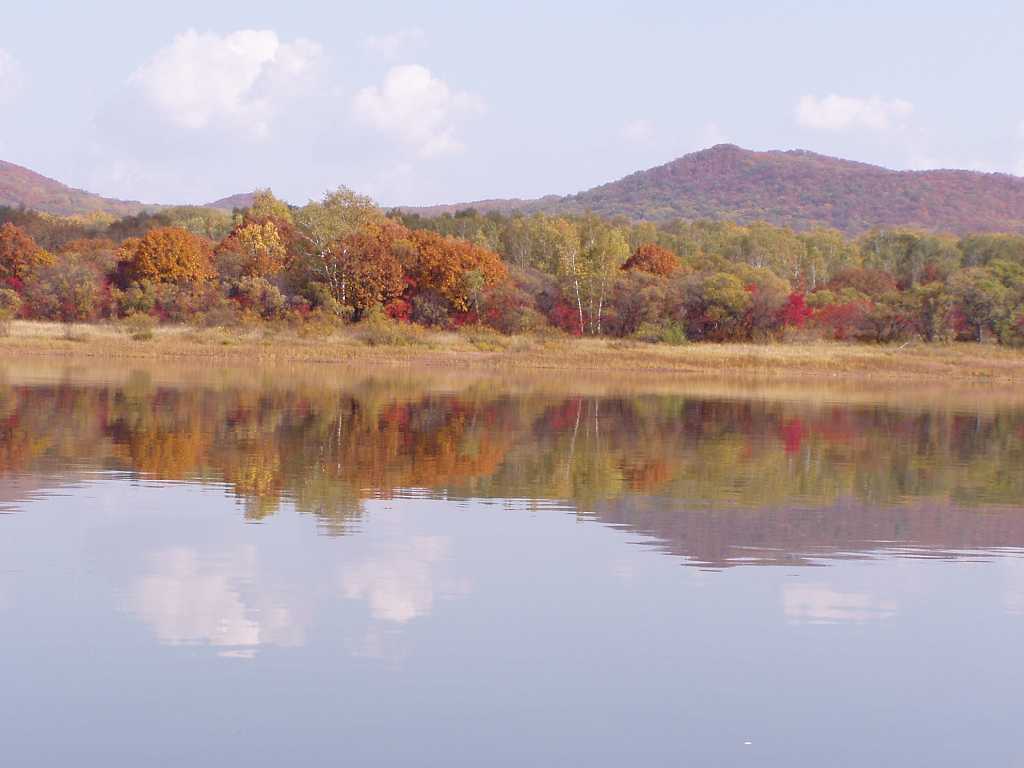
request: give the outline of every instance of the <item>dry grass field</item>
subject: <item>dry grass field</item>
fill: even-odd
[[[826,378],[843,381],[928,381],[935,385],[945,382],[1024,383],[1024,352],[992,345],[911,343],[900,347],[830,342],[755,344],[690,344],[677,346],[608,339],[573,339],[562,337],[503,336],[484,329],[441,332],[388,324],[370,328],[354,326],[337,329],[317,329],[262,326],[236,329],[169,326],[139,330],[120,325],[77,325],[16,321],[0,339],[0,356],[10,359],[31,356],[51,358],[192,361],[202,364],[245,365],[256,363],[332,363],[369,372],[376,366],[505,371],[561,371],[568,375],[587,372],[626,378],[671,375],[760,378]]]

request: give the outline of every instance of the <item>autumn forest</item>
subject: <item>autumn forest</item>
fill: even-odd
[[[138,330],[140,340],[159,323],[219,326],[267,323],[328,328],[360,323],[379,329],[488,327],[499,333],[613,337],[660,343],[834,339],[867,342],[958,340],[1024,346],[1024,235],[991,233],[957,236],[910,230],[873,230],[854,238],[827,228],[798,231],[768,224],[678,220],[655,224],[582,215],[484,213],[471,209],[433,217],[380,209],[369,199],[342,188],[302,207],[289,206],[267,191],[257,193],[250,207],[229,213],[207,208],[180,207],[118,218],[105,214],[64,217],[18,209],[0,209],[0,318],[5,329],[12,319],[76,322],[123,322]]]

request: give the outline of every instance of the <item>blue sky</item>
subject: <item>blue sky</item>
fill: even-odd
[[[296,203],[343,183],[386,203],[426,203],[573,192],[726,140],[753,149],[802,148],[898,168],[959,167],[1024,174],[1024,103],[1019,82],[1024,66],[1024,2],[765,2],[355,3],[177,0],[169,5],[95,1],[5,4],[0,32],[0,157],[101,194],[154,202],[200,202],[265,185]]]

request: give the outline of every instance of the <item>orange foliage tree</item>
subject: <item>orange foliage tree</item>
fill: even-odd
[[[14,224],[7,223],[0,227],[0,280],[10,284],[21,283],[32,269],[38,266],[44,266],[53,262],[52,256],[41,249],[30,236]]]
[[[411,233],[406,227],[389,220],[382,220],[366,224],[355,232],[343,238],[333,252],[337,260],[344,293],[343,300],[355,310],[355,319],[359,319],[373,305],[383,305],[401,296],[405,288],[405,277],[401,258],[406,256],[412,251]]]
[[[626,271],[635,269],[655,275],[667,277],[681,267],[680,259],[673,253],[667,249],[652,243],[640,245],[622,267]]]
[[[486,289],[503,281],[507,276],[507,269],[498,254],[468,241],[443,236],[428,230],[416,230],[412,232],[414,251],[406,269],[415,291],[431,291],[446,299],[455,311],[468,312],[473,301],[471,282],[465,278],[471,272],[477,274]]]
[[[125,284],[144,281],[170,283],[200,282],[215,276],[211,261],[211,249],[208,241],[185,230],[172,227],[152,229],[141,238],[133,238],[125,241],[120,250],[119,274]]]

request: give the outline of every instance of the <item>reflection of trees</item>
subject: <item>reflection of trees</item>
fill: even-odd
[[[157,479],[220,482],[245,503],[247,517],[258,520],[275,513],[283,500],[316,517],[327,531],[341,532],[360,515],[365,498],[386,498],[405,488],[462,496],[566,499],[583,511],[607,508],[606,501],[639,495],[676,499],[690,509],[831,508],[847,499],[865,506],[909,506],[924,502],[974,508],[1021,504],[1024,499],[1024,412],[1011,410],[968,413],[939,410],[914,412],[883,407],[652,395],[627,398],[509,396],[479,388],[448,395],[394,389],[388,383],[366,383],[348,390],[312,387],[155,387],[142,376],[121,387],[93,386],[0,387],[0,472],[39,471],[52,466],[128,470]]]

